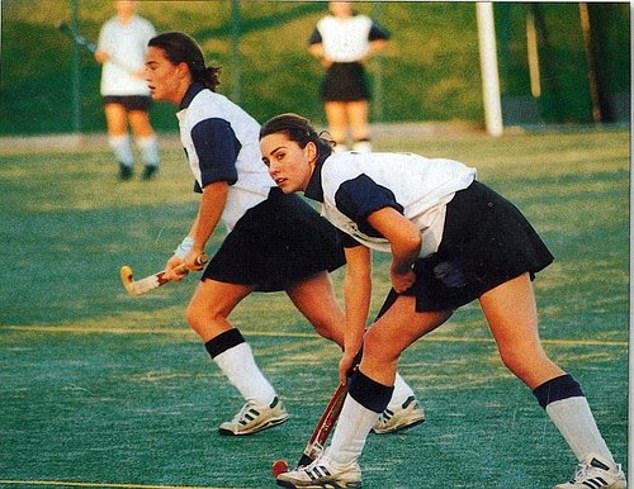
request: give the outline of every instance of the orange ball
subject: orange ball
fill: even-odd
[[[288,464],[285,460],[281,459],[279,459],[272,463],[272,474],[274,478],[278,478],[276,477],[282,473],[287,472],[288,472],[289,468]]]

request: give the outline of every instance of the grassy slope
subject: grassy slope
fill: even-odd
[[[117,272],[121,264],[130,263],[140,276],[158,269],[189,226],[196,204],[180,148],[166,149],[162,178],[152,183],[115,184],[108,150],[74,153],[4,154],[0,174],[2,196],[0,241],[7,244],[0,258],[0,399],[0,480],[43,480],[106,483],[255,488],[273,487],[268,476],[272,460],[282,457],[294,460],[335,383],[336,347],[318,339],[282,294],[251,295],[232,317],[253,345],[259,361],[287,403],[292,416],[286,427],[242,441],[216,436],[213,428],[240,404],[233,390],[224,382],[181,316],[195,281],[191,279],[139,299],[129,298],[119,286]],[[546,349],[582,382],[604,434],[620,461],[626,461],[628,284],[628,134],[623,132],[509,136],[495,140],[484,136],[377,139],[380,149],[411,150],[432,156],[450,156],[478,167],[482,179],[512,199],[543,235],[558,260],[535,281]],[[367,488],[545,488],[570,476],[574,461],[529,392],[501,366],[478,308],[469,305],[437,332],[412,347],[402,358],[401,370],[424,401],[429,421],[414,431],[387,438],[372,437],[362,460]],[[387,289],[385,257],[376,256],[375,309]],[[21,483],[17,488],[55,487]]]
[[[380,20],[393,34],[392,43],[382,58],[383,94],[382,112],[384,121],[455,120],[482,120],[480,79],[474,3],[410,2],[359,3],[359,10]],[[5,0],[2,4],[2,69],[0,73],[0,134],[63,132],[73,129],[71,77],[71,43],[52,27],[58,19],[71,19],[70,0]],[[318,2],[267,2],[243,1],[241,12],[241,103],[261,121],[281,111],[294,110],[318,120],[323,116],[317,92],[322,70],[306,53],[306,41],[315,23],[325,13],[325,4]],[[232,81],[236,75],[231,59],[231,1],[220,0],[212,2],[192,1],[141,1],[139,12],[153,21],[159,31],[182,30],[195,36],[204,48],[209,61],[224,66],[222,92],[234,95]],[[553,63],[560,71],[558,81],[565,95],[555,102],[547,92],[544,96],[546,121],[552,116],[551,103],[562,105],[563,120],[581,121],[589,119],[589,100],[585,81],[584,60],[575,4],[547,6],[546,17],[555,49],[551,53]],[[528,95],[524,24],[525,8],[522,4],[508,5],[508,58],[503,59],[502,87],[504,95]],[[88,53],[81,51],[81,92],[82,128],[86,131],[102,131],[104,125],[98,93],[99,69]],[[80,32],[95,40],[102,22],[112,14],[110,2],[79,0]],[[171,110],[157,106],[153,113],[155,124],[160,130],[173,130]],[[630,59],[618,38],[613,32],[609,53],[625,64]],[[367,67],[375,75],[379,68],[375,60]],[[621,74],[628,71],[620,65],[614,72]],[[616,32],[623,33],[627,26],[619,24]],[[628,86],[627,76],[621,76],[619,82]],[[625,5],[623,18],[628,19]]]

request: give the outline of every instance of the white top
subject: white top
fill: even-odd
[[[143,78],[134,76],[130,72],[144,68],[145,56],[149,40],[156,35],[155,29],[149,21],[135,14],[127,24],[121,23],[117,17],[113,17],[102,26],[98,40],[97,49],[107,51],[112,59],[103,64],[100,90],[102,95],[144,95],[149,96],[149,90]]]
[[[363,153],[348,152],[333,154],[325,160],[321,169],[321,187],[323,191],[323,202],[322,213],[330,222],[362,244],[370,248],[386,252],[391,252],[389,241],[382,237],[373,236],[366,221],[368,214],[385,207],[393,207],[402,212],[404,216],[416,224],[421,233],[422,245],[419,257],[426,257],[436,252],[441,242],[447,206],[457,191],[467,188],[476,179],[476,170],[456,161],[445,159],[429,159],[412,153]]]
[[[259,144],[260,124],[241,108],[222,95],[196,85],[190,89],[189,96],[194,95],[190,102],[176,114],[179,121],[181,141],[187,154],[190,167],[199,187],[203,188],[208,183],[216,179],[229,180],[226,176],[230,170],[226,169],[227,163],[235,166],[236,180],[230,184],[226,205],[221,218],[230,231],[246,211],[267,199],[270,190],[275,184],[262,160]],[[240,146],[235,162],[221,162],[219,156],[216,161],[213,154],[219,153],[218,149],[213,149],[209,152],[211,161],[201,161],[196,145],[202,150],[206,144],[226,144],[231,137],[235,137]],[[230,127],[223,135],[221,140],[211,137],[206,141],[192,137],[192,131],[203,122],[224,120]]]
[[[321,39],[325,55],[334,62],[346,63],[360,61],[368,51],[370,38],[370,33],[373,23],[371,19],[364,15],[357,15],[347,18],[340,18],[330,15],[321,19],[317,25],[317,29],[321,35]]]

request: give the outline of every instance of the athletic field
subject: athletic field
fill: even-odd
[[[119,283],[119,267],[129,263],[139,278],[159,270],[188,230],[198,202],[181,148],[164,142],[162,174],[157,181],[118,183],[110,151],[102,146],[69,152],[63,149],[12,151],[4,144],[0,153],[0,243],[0,367],[0,488],[252,488],[275,487],[269,469],[276,458],[297,459],[337,380],[338,349],[316,335],[283,294],[252,295],[234,312],[233,320],[254,348],[259,364],[274,384],[292,416],[283,426],[242,439],[219,437],[215,428],[242,406],[236,392],[225,382],[182,316],[196,282],[194,276],[139,298],[128,296]],[[479,134],[418,135],[414,128],[377,133],[376,148],[455,158],[478,168],[480,179],[516,202],[543,236],[557,260],[535,280],[545,349],[583,385],[602,432],[620,462],[627,462],[627,418],[629,275],[629,134],[625,131],[589,131],[510,135],[496,140]],[[450,322],[409,349],[401,360],[401,374],[413,385],[427,412],[427,423],[400,435],[371,436],[361,461],[366,489],[544,489],[571,477],[576,461],[529,391],[502,366],[479,309],[475,303],[457,312]],[[386,257],[376,255],[374,311],[388,289]],[[339,289],[342,273],[333,274]],[[213,254],[217,236],[207,250]]]

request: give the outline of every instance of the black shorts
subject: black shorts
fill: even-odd
[[[151,105],[152,101],[151,97],[139,95],[121,96],[107,95],[102,97],[102,101],[104,106],[108,104],[118,104],[123,106],[128,111],[148,111]]]
[[[418,259],[415,264],[416,282],[404,295],[416,297],[416,312],[454,310],[478,298],[484,293],[509,280],[527,272],[534,278],[534,274],[548,266],[553,260],[553,256],[532,226],[515,206],[498,194],[479,182],[474,182],[467,189],[457,192],[448,205],[442,239],[438,251],[429,257]],[[391,290],[381,310],[381,314],[393,304],[398,294]]]
[[[320,94],[323,101],[348,101],[369,100],[370,96],[365,70],[362,64],[358,63],[335,63],[328,68],[321,86]]]
[[[272,188],[268,199],[246,212],[226,238],[205,269],[201,280],[210,279],[222,282],[256,286],[257,291],[268,292],[284,290],[298,281],[323,271],[331,271],[345,264],[344,252],[337,232],[333,226],[323,218],[307,203],[297,195],[285,195],[279,188]]]

